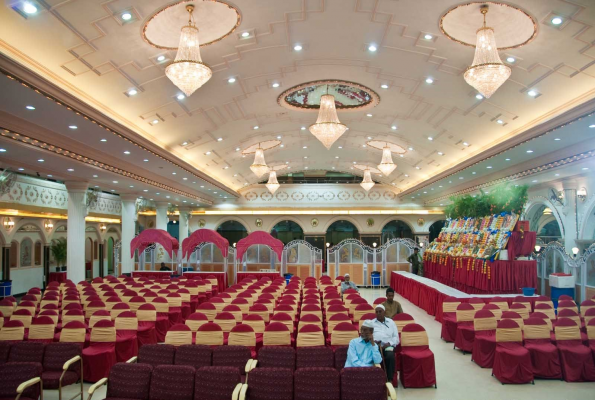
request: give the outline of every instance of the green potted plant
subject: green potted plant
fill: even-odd
[[[60,272],[60,266],[63,265],[63,269],[65,269],[64,263],[65,265],[67,258],[67,240],[64,238],[60,238],[55,241],[55,243],[51,245],[50,249],[53,255],[56,262],[56,272]]]

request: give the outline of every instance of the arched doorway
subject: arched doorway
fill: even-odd
[[[562,237],[563,239],[562,229],[551,208],[547,205],[543,203],[535,203],[526,211],[526,219],[529,220],[530,226],[530,230],[537,232],[537,244],[542,245],[542,246],[553,241],[563,242]]]
[[[360,239],[359,231],[354,224],[348,221],[344,220],[338,220],[331,224],[328,228],[326,232],[326,243],[330,243],[330,246],[336,245],[343,240],[348,239]]]
[[[446,223],[446,220],[440,220],[435,222],[430,226],[429,231],[429,241],[430,243],[434,241],[439,235],[442,229]]]
[[[293,240],[303,240],[304,236],[301,226],[293,221],[287,220],[278,222],[271,231],[271,235],[286,244]]]
[[[382,243],[386,243],[389,239],[399,239],[408,238],[413,239],[413,233],[411,229],[408,224],[402,221],[398,220],[394,220],[389,222],[383,227],[382,232]]]
[[[232,220],[226,221],[219,225],[217,232],[226,239],[228,240],[230,245],[232,245],[248,235],[247,229],[239,222]]]
[[[172,220],[168,222],[167,227],[167,231],[170,235],[178,240],[179,240],[179,228],[178,221],[176,220]]]

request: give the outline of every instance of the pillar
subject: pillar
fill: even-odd
[[[88,182],[65,182],[68,193],[67,238],[67,277],[72,280],[75,284],[86,279],[85,250],[85,233],[86,229],[85,218],[87,214],[86,197],[88,186]]]
[[[567,253],[572,255],[572,248],[576,246],[577,232],[578,223],[577,222],[577,205],[576,188],[564,187],[563,191],[564,193],[564,204],[561,215],[562,221],[564,228],[564,245]]]
[[[135,237],[135,225],[137,217],[136,210],[136,203],[137,195],[133,194],[128,195],[121,195],[122,203],[122,231],[121,254],[121,263],[120,274],[126,274],[134,271],[134,258],[131,254],[130,249],[131,240]]]
[[[167,211],[170,203],[166,202],[156,202],[156,229],[161,229],[167,231],[168,219]],[[171,259],[167,253],[166,253],[161,245],[157,244],[156,246],[155,261],[155,267],[158,271],[161,262],[170,263]]]
[[[44,288],[46,287],[49,282],[50,262],[50,245],[51,244],[47,243],[43,245],[43,252],[42,256],[44,276]]]
[[[10,280],[10,254],[11,246],[9,242],[8,244],[3,247],[0,247],[2,251],[1,257],[2,263],[2,280]]]

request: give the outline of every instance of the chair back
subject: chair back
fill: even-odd
[[[466,303],[461,303],[458,307],[457,305],[456,314],[456,321],[458,322],[462,322],[473,321],[476,309],[470,304]]]
[[[149,303],[145,303],[140,305],[136,312],[136,315],[139,322],[155,322],[157,318],[157,312],[154,304]]]
[[[544,319],[531,317],[524,321],[523,331],[525,340],[534,339],[550,339],[550,329]]]
[[[45,341],[54,339],[55,327],[53,320],[49,317],[45,316],[39,316],[41,317],[34,318],[29,328],[28,340],[43,340]]]
[[[403,347],[418,346],[429,346],[429,341],[427,333],[421,325],[413,323],[405,326],[401,334],[401,344]]]
[[[30,311],[26,309],[18,309],[13,312],[13,313],[10,318],[10,321],[18,321],[22,322],[25,328],[27,329],[30,327],[32,319],[32,315]]]
[[[375,312],[374,307],[370,305],[367,303],[363,304],[359,304],[355,307],[354,312],[354,317],[353,321],[358,323],[362,316],[368,313],[373,313]]]
[[[294,330],[294,323],[292,317],[288,314],[281,312],[277,312],[279,313],[274,314],[272,319],[271,322],[277,322],[282,323],[287,326],[287,327],[292,334]]]
[[[406,313],[401,313],[394,316],[393,320],[395,323],[397,327],[399,333],[401,333],[404,326],[409,325],[407,324],[415,323],[414,318],[410,315]]]
[[[329,334],[333,334],[332,333],[334,329],[339,323],[346,322],[351,322],[351,321],[348,315],[342,313],[338,313],[329,317],[327,314],[327,330]]]
[[[342,322],[337,324],[332,332],[331,339],[331,345],[334,346],[348,345],[351,340],[358,337],[359,335],[357,328],[350,322]]]
[[[23,341],[24,339],[25,328],[23,323],[19,320],[10,320],[5,323],[0,331],[0,341]]]
[[[264,333],[265,331],[265,324],[263,319],[260,315],[252,314],[251,315],[247,315],[243,318],[242,323],[248,325],[250,325],[253,329],[255,333]]]
[[[496,320],[500,320],[502,315],[502,310],[496,304],[488,303],[483,306],[482,310],[487,310],[491,312],[494,316]]]
[[[215,323],[209,322],[202,325],[197,329],[196,335],[195,344],[209,345],[213,346],[217,345],[222,346],[224,338],[223,331],[219,325]]]
[[[235,317],[236,323],[240,323],[242,321],[242,317],[243,317],[241,309],[236,305],[228,304],[230,305],[225,306],[222,311],[230,313]]]
[[[457,309],[458,305],[462,303],[454,298],[448,298],[442,303],[443,313],[447,313],[447,312],[451,313],[455,313]]]
[[[175,345],[176,347],[181,345],[192,344],[192,331],[189,326],[182,324],[175,324],[167,331],[165,339],[165,344]]]
[[[108,342],[111,343],[115,343],[116,339],[116,332],[114,324],[111,320],[100,320],[95,324],[91,330],[90,341],[93,342],[100,342],[104,343]]]
[[[10,317],[14,311],[16,309],[15,308],[12,302],[8,299],[2,299],[4,300],[0,300],[0,314],[1,312],[4,317]]]
[[[287,346],[291,345],[291,339],[290,332],[286,325],[278,322],[272,322],[264,329],[263,340],[263,346]]]
[[[155,308],[157,313],[168,313],[169,311],[169,304],[167,300],[163,297],[155,297],[151,302],[151,304],[153,304]]]
[[[482,299],[478,298],[472,298],[470,299],[469,300],[469,304],[476,310],[481,310],[485,304],[485,303]]]
[[[39,313],[39,316],[44,316],[48,317],[53,320],[52,321],[54,325],[57,325],[59,320],[59,316],[57,312],[53,310],[44,310]]]
[[[559,312],[564,309],[569,309],[577,313],[578,313],[578,309],[576,303],[572,300],[559,300],[557,310],[559,314]]]
[[[564,309],[560,309],[559,308],[557,317],[560,318],[567,318],[571,319],[577,323],[580,327],[581,321],[579,314],[571,308],[562,308]]]
[[[215,304],[211,303],[203,303],[198,305],[196,309],[196,311],[206,315],[209,321],[213,321],[215,318],[217,314],[217,308]]]
[[[249,309],[249,314],[252,315],[258,315],[262,317],[266,324],[267,322],[268,324],[270,314],[268,308],[263,304],[253,304]]]
[[[367,313],[369,314],[364,314],[360,320],[359,319],[358,328],[360,331],[362,327],[366,320],[372,320],[376,318],[376,314],[374,313]],[[403,328],[406,325],[402,325]],[[399,330],[399,328],[397,325],[397,329]],[[413,321],[414,322],[409,322],[411,323],[415,322]],[[394,323],[394,318],[393,321]]]
[[[581,340],[581,335],[579,327],[576,322],[568,318],[563,317],[558,319],[555,326],[555,337],[557,342],[561,341],[570,340]]]
[[[227,333],[231,331],[232,329],[236,324],[236,320],[234,315],[230,313],[226,312],[222,312],[218,313],[213,322],[214,322],[220,326],[223,331]]]
[[[519,313],[512,311],[504,311],[502,314],[502,320],[509,319],[514,320],[519,326],[521,330],[523,326],[523,319],[520,315]]]
[[[593,340],[595,340],[595,318],[593,319],[591,319],[586,325],[587,336],[590,341]]]
[[[65,324],[62,329],[60,333],[60,342],[77,343],[83,344],[85,341],[86,332],[86,328],[85,324],[79,321],[72,321]]]
[[[528,309],[524,304],[520,303],[514,303],[510,306],[509,310],[515,312],[519,314],[523,320],[525,320],[529,318],[530,306]]]
[[[131,311],[124,311],[118,315],[118,316],[115,320],[115,325],[116,331],[123,330],[138,331],[138,319],[135,313]]]
[[[497,321],[494,315],[491,311],[487,310],[480,310],[475,313],[473,321],[474,331],[480,331],[495,330],[497,326]]]
[[[509,308],[508,302],[502,298],[494,297],[490,302],[489,300],[489,304],[494,304],[498,306],[502,311],[507,311]]]
[[[34,302],[28,301],[20,301],[22,302],[18,305],[16,310],[24,309],[29,311],[32,314],[30,315],[35,315],[36,311],[36,305]],[[58,304],[56,301],[55,306],[59,305]]]
[[[515,320],[511,319],[504,319],[499,321],[497,326],[496,333],[496,343],[511,342],[515,342],[522,343],[522,333],[521,328]]]
[[[536,301],[534,309],[535,312],[540,312],[546,315],[551,320],[555,320],[556,318],[555,309],[554,311],[553,305],[551,301],[547,302],[542,302]]]
[[[234,345],[241,346],[256,347],[256,338],[254,330],[250,325],[244,324],[240,324],[233,327],[230,332],[228,339],[228,345],[232,346]]]
[[[324,346],[325,342],[323,332],[320,326],[316,325],[308,324],[299,329],[296,342],[296,347]]]
[[[185,322],[186,325],[189,326],[192,331],[195,332],[204,324],[210,322],[205,314],[199,312],[195,312],[189,316],[188,317]]]

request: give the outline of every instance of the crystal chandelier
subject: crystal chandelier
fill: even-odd
[[[263,149],[259,147],[256,149],[254,163],[249,167],[252,171],[258,178],[262,177],[265,173],[269,171],[269,169],[265,162]]]
[[[316,123],[309,127],[310,132],[329,150],[333,144],[347,129],[347,127],[339,121],[336,110],[334,96],[327,94],[321,96],[319,114]]]
[[[212,77],[212,71],[207,65],[203,63],[200,55],[199,32],[195,25],[192,15],[194,8],[193,4],[185,7],[189,14],[189,18],[188,25],[182,27],[178,51],[174,62],[167,67],[165,71],[166,76],[187,96],[191,95]]]
[[[266,185],[265,185],[271,194],[273,194],[277,191],[280,186],[277,179],[276,171],[271,169],[269,175],[269,179]]]
[[[383,149],[382,159],[380,164],[378,165],[378,169],[386,176],[388,176],[394,171],[397,166],[397,165],[393,163],[390,148],[387,144]]]
[[[483,27],[477,31],[476,47],[475,54],[472,65],[465,70],[464,77],[465,81],[474,88],[486,98],[488,98],[511,76],[511,68],[503,64],[499,56],[493,29],[486,26],[486,16],[488,9],[488,5],[481,5],[480,10],[484,17]]]
[[[371,177],[371,173],[369,169],[368,168],[364,170],[364,175],[363,180],[360,184],[361,187],[367,191],[368,191],[376,184],[372,181]]]

